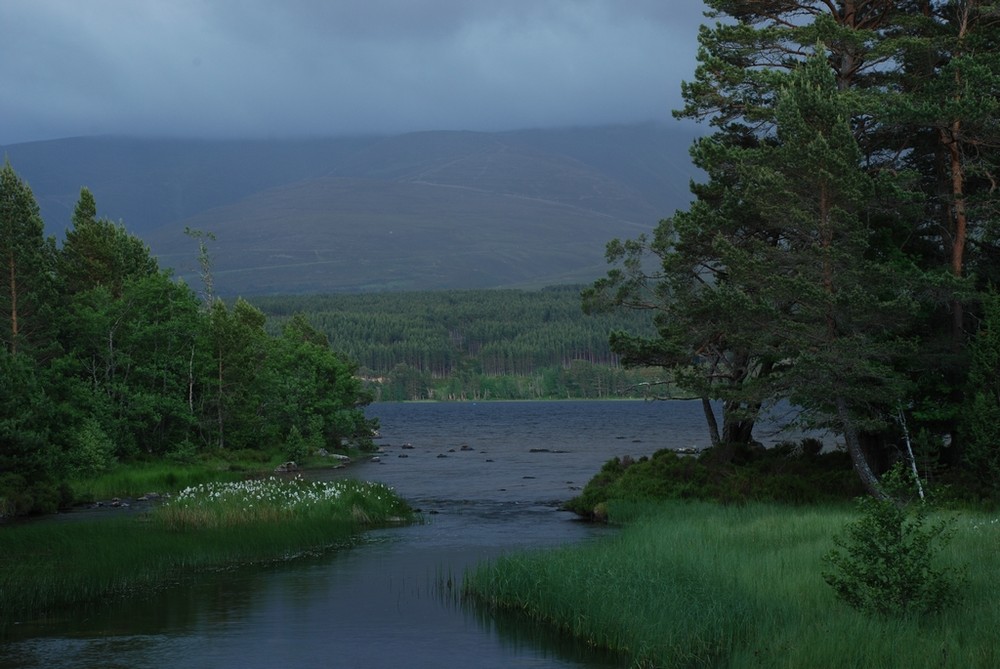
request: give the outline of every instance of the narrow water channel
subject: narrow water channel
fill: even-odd
[[[506,552],[594,540],[613,530],[580,522],[557,506],[573,495],[606,460],[617,455],[645,456],[660,448],[702,445],[704,431],[700,407],[694,403],[590,402],[541,402],[537,403],[379,404],[368,410],[382,422],[379,459],[323,474],[384,481],[423,511],[424,524],[366,532],[351,545],[327,555],[280,564],[193,575],[164,590],[128,600],[57,613],[48,619],[22,622],[0,642],[0,668],[79,669],[140,668],[372,667],[445,668],[492,667],[620,667],[622,660],[597,655],[575,643],[522,623],[483,615],[457,597],[463,572],[474,564]]]

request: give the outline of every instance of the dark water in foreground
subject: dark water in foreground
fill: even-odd
[[[222,573],[197,575],[167,589],[134,600],[66,612],[42,621],[23,621],[0,644],[0,668],[184,668],[344,667],[357,668],[618,667],[622,661],[598,656],[570,642],[517,622],[492,619],[455,597],[463,570],[482,560],[515,550],[590,541],[613,530],[581,523],[558,508],[612,456],[649,454],[660,448],[705,444],[701,406],[692,402],[527,402],[523,403],[377,404],[368,409],[381,420],[381,461],[359,463],[326,475],[384,481],[425,513],[426,524],[367,532],[348,548],[329,555],[264,567],[247,567]]]

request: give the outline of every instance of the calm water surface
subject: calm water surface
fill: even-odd
[[[246,567],[222,573],[194,575],[169,588],[131,600],[60,613],[48,619],[21,622],[0,639],[0,668],[111,668],[402,667],[443,669],[453,667],[620,667],[622,660],[598,656],[575,644],[514,621],[485,617],[455,597],[463,571],[478,562],[513,550],[591,541],[614,530],[582,523],[558,509],[612,456],[647,455],[658,449],[705,445],[704,417],[695,402],[502,402],[438,404],[375,404],[367,412],[381,420],[380,458],[318,476],[349,476],[385,482],[424,513],[425,524],[367,532],[350,546],[331,554],[267,567]]]

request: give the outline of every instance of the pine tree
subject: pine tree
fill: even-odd
[[[42,357],[51,354],[49,348],[54,339],[54,287],[53,282],[54,240],[44,238],[44,228],[38,206],[28,185],[20,179],[8,161],[0,170],[0,272],[2,276],[0,292],[0,337],[6,351],[11,354],[26,353]]]
[[[911,351],[902,337],[915,306],[905,278],[893,275],[891,267],[870,259],[871,233],[866,221],[878,186],[885,187],[862,169],[860,152],[851,130],[849,112],[844,97],[838,94],[834,75],[821,56],[814,56],[796,70],[776,100],[777,141],[743,153],[739,166],[742,198],[760,215],[760,226],[769,232],[770,243],[743,247],[722,254],[724,263],[735,270],[727,288],[735,288],[744,304],[744,336],[761,348],[775,344],[776,372],[766,380],[774,395],[785,396],[843,435],[858,475],[869,492],[879,493],[877,479],[862,450],[857,430],[884,428],[894,408],[905,399],[906,381],[896,370]]]
[[[64,292],[71,296],[99,286],[106,287],[114,298],[121,297],[126,281],[152,275],[158,271],[158,267],[147,246],[137,237],[127,232],[123,225],[96,218],[96,203],[90,190],[83,188],[73,216],[73,227],[67,231],[65,240],[59,254],[58,269]]]

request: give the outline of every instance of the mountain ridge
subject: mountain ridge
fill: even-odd
[[[134,138],[73,138],[2,148],[36,194],[50,233],[67,227],[80,187],[87,186],[95,194],[99,215],[119,220],[148,243],[162,265],[195,282],[197,244],[183,233],[187,226],[215,234],[210,250],[219,294],[247,294],[508,287],[537,287],[552,283],[587,282],[605,273],[603,250],[607,240],[651,230],[659,219],[688,204],[687,183],[696,174],[687,156],[691,134],[681,129],[644,125],[501,132],[431,131],[384,137],[325,138],[309,140],[165,140]]]

